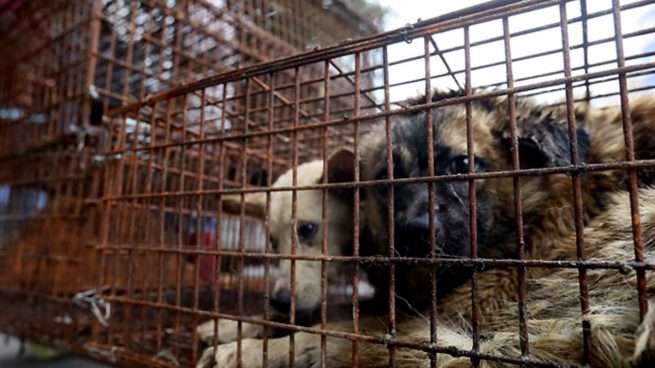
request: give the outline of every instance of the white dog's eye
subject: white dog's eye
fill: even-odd
[[[318,228],[318,225],[313,223],[302,223],[304,224],[299,224],[297,227],[297,234],[299,239],[302,240],[310,240],[314,238],[316,236]]]

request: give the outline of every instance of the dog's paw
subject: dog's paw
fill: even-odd
[[[245,339],[241,341],[241,353],[238,354],[236,341],[215,347],[209,347],[204,350],[196,365],[196,368],[227,368],[236,367],[240,354],[241,358],[241,367],[245,368],[252,367],[258,367],[262,366],[263,353],[262,348],[262,341],[254,339]]]
[[[238,335],[238,325],[237,321],[222,319],[218,321],[218,343],[221,344],[232,342],[236,340]],[[210,320],[200,325],[196,328],[200,339],[207,344],[213,344],[215,335],[214,320]],[[246,323],[241,323],[242,329],[241,333],[243,338],[258,338],[262,336],[263,326]]]
[[[263,340],[259,339],[246,338],[241,340],[241,351],[239,355],[237,351],[237,341],[217,346],[215,353],[212,347],[207,349],[198,363],[198,367],[206,368],[211,367],[236,367],[239,356],[241,360],[241,367],[262,367],[264,358],[263,347]],[[294,362],[296,366],[309,368],[318,366],[320,359],[320,336],[312,334],[302,333],[297,333],[295,336],[295,351]],[[272,338],[268,340],[267,366],[271,368],[283,368],[289,366],[289,344],[290,340],[288,336],[286,337]]]
[[[241,340],[241,352],[238,354],[236,341],[218,346],[214,355],[214,359],[216,367],[227,368],[237,367],[237,363],[240,354],[241,365],[240,363],[241,368],[260,367],[263,365],[263,340],[249,338]],[[283,363],[269,360],[268,363],[268,367],[284,367]]]

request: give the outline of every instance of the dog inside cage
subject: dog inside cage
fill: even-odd
[[[425,5],[423,18],[385,31],[365,14],[380,11],[369,2],[339,1],[57,1],[44,5],[16,0],[0,3],[0,19],[12,28],[0,41],[1,48],[18,52],[0,65],[0,302],[8,311],[0,320],[0,331],[36,341],[50,341],[113,365],[224,367],[479,367],[534,366],[650,367],[655,363],[653,275],[655,264],[655,127],[653,1],[493,0],[443,14],[426,14],[447,5]]]
[[[496,41],[505,55],[506,80],[473,88],[471,28],[463,28],[463,82],[452,76],[451,65],[441,77],[431,77],[432,58],[447,52],[438,50],[432,37],[423,37],[424,53],[405,60],[389,61],[387,47],[381,50],[385,110],[362,102],[362,89],[354,87],[352,114],[342,118],[351,122],[355,140],[349,145],[351,176],[342,187],[326,183],[322,207],[302,197],[310,193],[318,197],[304,165],[297,165],[299,153],[293,152],[295,171],[281,175],[272,188],[288,185],[286,215],[280,215],[275,192],[252,192],[239,198],[242,213],[254,202],[273,233],[283,226],[287,232],[286,246],[279,247],[274,236],[270,241],[274,252],[292,257],[267,297],[276,312],[288,312],[290,325],[297,325],[318,288],[306,290],[307,278],[330,285],[329,265],[312,277],[301,269],[308,253],[319,251],[302,243],[319,234],[329,240],[331,231],[350,235],[346,246],[321,251],[326,256],[346,256],[356,263],[352,290],[357,290],[363,278],[374,287],[373,303],[354,292],[351,312],[333,318],[341,321],[327,323],[326,297],[312,307],[321,312],[321,322],[308,330],[292,329],[289,337],[279,337],[265,324],[227,319],[210,321],[198,327],[198,333],[212,345],[204,351],[198,366],[260,366],[264,361],[273,366],[350,366],[481,365],[534,364],[589,364],[611,366],[648,364],[642,349],[648,345],[644,325],[638,328],[647,297],[634,290],[630,313],[624,314],[625,292],[610,287],[625,271],[608,268],[610,260],[645,259],[648,249],[632,250],[648,239],[648,200],[652,179],[648,169],[621,170],[620,162],[630,158],[647,161],[652,158],[653,99],[646,95],[599,108],[590,93],[577,98],[573,92],[593,89],[592,80],[573,85],[566,5],[559,5],[559,22],[550,27],[562,33],[562,82],[539,82],[555,73],[513,79],[512,46],[514,36],[510,30],[510,16],[499,19],[500,35],[492,42],[480,42],[485,47]],[[417,64],[424,95],[397,103],[403,107],[390,115],[391,69],[400,63]],[[331,189],[344,187],[352,207],[345,225]],[[305,220],[306,205],[324,214],[322,224]],[[359,64],[362,54],[354,54],[354,80],[367,76]],[[646,287],[647,281],[630,273],[632,288]],[[613,75],[621,95],[627,93],[626,81]],[[453,78],[458,86],[439,89],[444,79]],[[324,177],[334,166],[329,159],[322,164]],[[298,150],[297,131],[291,130],[293,150]],[[477,61],[477,70],[498,67]],[[576,261],[596,263],[588,269],[577,266]],[[639,210],[644,223],[630,219]],[[625,104],[630,104],[630,122],[626,120]],[[357,339],[363,333],[380,339]],[[339,221],[330,217],[332,211],[339,213]],[[340,241],[328,241],[327,247],[339,245]],[[326,330],[356,335],[329,334]],[[528,55],[519,61],[543,56]],[[630,342],[618,337],[632,335]],[[360,119],[364,108],[370,112]]]

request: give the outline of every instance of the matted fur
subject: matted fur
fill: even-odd
[[[520,177],[525,250],[525,257],[535,259],[553,259],[560,240],[574,232],[573,187],[571,177],[565,174]],[[517,99],[516,106],[521,168],[570,166],[568,130],[565,108],[545,108],[528,99]],[[478,245],[479,256],[485,258],[513,258],[517,255],[512,178],[475,179],[477,199]],[[472,114],[473,149],[482,171],[511,170],[511,149],[507,101],[502,97],[473,104]],[[620,107],[592,109],[581,103],[576,110],[580,161],[587,163],[607,163],[623,161],[626,157]],[[437,247],[440,255],[455,257],[470,256],[468,197],[468,181],[451,181],[435,183],[435,221],[443,226],[444,237],[437,231]],[[426,176],[425,160],[428,150],[426,142],[425,113],[398,118],[393,124],[392,137],[394,168],[403,167],[402,177]],[[449,158],[466,155],[466,111],[462,104],[433,109],[435,168],[436,175],[452,174],[446,168]],[[403,255],[402,240],[414,247],[421,245],[426,249],[430,241],[424,237],[410,238],[401,232],[403,222],[427,211],[427,184],[396,185],[395,194],[395,247]],[[582,177],[583,216],[586,223],[605,209],[610,194],[626,185],[625,173],[621,170],[587,172]],[[371,247],[362,247],[362,251],[374,255],[388,255],[388,236],[386,187],[370,187],[366,189],[365,214],[368,229],[374,240]],[[642,96],[633,100],[631,106],[637,158],[655,158],[655,96]],[[428,304],[431,268],[413,266],[398,269],[397,290],[401,301],[398,305],[420,310]],[[384,125],[379,125],[362,140],[362,180],[374,180],[386,167],[386,137]],[[492,298],[482,297],[484,309],[489,310],[500,296],[514,299],[517,279],[513,271],[506,271],[499,279],[506,280],[490,290]],[[446,293],[467,279],[469,273],[442,268],[439,287],[441,293]],[[387,272],[376,267],[371,278],[379,290],[386,290]],[[639,171],[642,185],[651,184],[653,178],[648,171]],[[436,93],[434,99],[442,98]]]
[[[583,347],[579,294],[578,271],[574,268],[550,270],[531,269],[527,280],[529,287],[527,310],[531,358],[558,364],[581,364]],[[587,317],[592,327],[592,359],[594,367],[629,367],[642,356],[643,350],[635,351],[635,342],[653,339],[649,334],[653,321],[651,313],[639,331],[646,335],[636,336],[640,322],[634,270],[599,269],[588,271],[590,302],[590,313]],[[628,194],[621,192],[610,197],[610,209],[585,228],[589,260],[628,261],[633,259],[633,243]],[[488,316],[483,327],[487,335],[481,340],[480,351],[492,355],[520,357],[517,310],[516,304],[508,300],[500,300],[493,316]],[[441,313],[437,331],[437,343],[442,346],[471,350],[472,340],[467,331],[467,320],[458,316],[457,311],[471,306],[450,302],[445,298],[442,308],[451,310],[451,318],[447,317],[448,313]],[[640,195],[642,228],[645,247],[644,255],[647,262],[655,262],[655,189],[642,189]],[[295,364],[301,367],[317,367],[320,361],[320,335],[297,332]],[[396,339],[407,342],[429,343],[429,322],[419,318],[413,318],[398,324]],[[352,343],[348,340],[337,338],[327,338],[328,367],[350,367]],[[388,367],[388,350],[384,345],[361,342],[360,365],[367,367]],[[288,338],[269,339],[268,367],[286,367],[288,363]],[[262,365],[262,340],[244,339],[243,345],[242,367],[257,367]],[[407,349],[397,349],[396,365],[400,367],[430,367],[430,361],[425,353]],[[216,353],[207,349],[206,355],[213,355],[217,362],[216,367],[236,367],[236,342],[219,346]],[[362,332],[384,337],[387,331],[383,318],[366,317],[362,321]],[[471,367],[469,358],[438,354],[438,367]],[[562,257],[575,257],[576,236],[568,236],[560,243],[559,252]],[[488,285],[497,281],[497,276],[492,272],[481,272],[479,276],[480,285]],[[351,326],[344,323],[328,324],[330,330],[348,330]],[[502,367],[507,364],[482,360],[481,367]],[[646,275],[648,288],[655,287],[655,280],[650,272]]]
[[[575,269],[555,270],[534,268],[528,272],[529,299],[528,310],[531,357],[551,362],[580,363],[582,358],[581,318],[577,273]],[[520,178],[526,234],[527,257],[539,259],[576,259],[571,179],[565,174]],[[592,312],[590,316],[594,335],[594,364],[611,367],[627,365],[635,345],[634,335],[639,322],[635,288],[625,286],[635,278],[613,270],[589,271]],[[624,197],[615,205],[610,194],[623,186],[624,174],[618,170],[586,173],[583,180],[584,216],[588,222],[610,206],[613,210],[595,220],[586,230],[587,244],[599,245],[593,250],[587,249],[589,256],[607,260],[631,259],[631,233],[627,203]],[[516,275],[514,270],[492,269],[479,273],[480,299],[483,312],[483,339],[480,351],[499,355],[520,356],[516,296]],[[620,162],[624,156],[623,135],[619,108],[595,110],[583,106],[576,109],[576,118],[583,129],[578,137],[584,162]],[[520,99],[517,103],[519,139],[524,139],[540,148],[548,148],[539,159],[544,162],[525,160],[534,167],[568,165],[568,141],[563,144],[540,131],[546,125],[558,129],[566,129],[563,109],[542,109],[529,100]],[[503,99],[496,99],[491,103],[476,106],[473,112],[475,153],[487,161],[489,171],[511,169],[507,144],[508,128]],[[471,349],[471,339],[469,335],[470,285],[466,282],[440,297],[439,345]],[[466,145],[463,107],[435,110],[435,142],[446,142],[450,150],[465,155]],[[497,226],[498,213],[504,217],[503,223],[513,225],[511,179],[476,180],[479,202],[485,195],[492,201],[481,204],[489,206],[495,214],[488,226]],[[655,145],[652,138],[654,101],[652,97],[641,97],[632,103],[637,158],[651,158]],[[376,242],[362,245],[362,252],[387,255],[384,219],[387,207],[371,199],[373,194],[367,190],[364,213]],[[425,271],[414,267],[397,273],[397,289],[412,308],[420,308],[429,288]],[[375,164],[386,160],[384,126],[379,126],[363,140],[363,180],[373,180],[381,167]],[[320,335],[297,333],[295,363],[301,366],[316,366],[320,360]],[[429,342],[429,322],[414,316],[402,322],[397,327],[397,339],[415,342]],[[328,338],[328,366],[350,366],[351,343],[346,340]],[[387,349],[379,345],[362,343],[362,366],[388,366]],[[269,366],[282,367],[288,364],[288,338],[269,340]],[[501,242],[493,241],[495,248],[481,248],[481,257],[512,257],[516,242],[512,234],[503,234]],[[394,138],[404,135],[406,139],[395,154],[411,165],[416,153],[409,148],[425,147],[413,140],[421,135],[394,129]],[[245,339],[242,366],[259,366],[263,362],[261,340]],[[424,353],[400,348],[395,358],[399,366],[421,366],[430,364]],[[236,344],[221,345],[216,352],[206,350],[207,357],[216,358],[217,366],[234,366]],[[381,336],[387,331],[385,317],[363,317],[361,331]],[[470,366],[470,359],[438,354],[438,365],[448,367]],[[329,329],[349,331],[353,327],[343,323],[329,324]],[[653,189],[642,192],[642,204],[652,202]],[[649,332],[643,332],[640,346],[649,346]],[[411,117],[405,124],[420,124],[420,114]],[[604,221],[612,224],[605,233],[599,224]],[[653,208],[644,209],[651,224]],[[652,232],[644,231],[644,239],[653,239]],[[483,366],[504,366],[498,363],[483,362]],[[649,182],[650,175],[641,175],[642,182]],[[385,290],[385,283],[377,283],[378,290]],[[612,235],[612,242],[603,241],[607,235]],[[650,247],[647,260],[653,261]],[[645,323],[640,331],[650,331]]]

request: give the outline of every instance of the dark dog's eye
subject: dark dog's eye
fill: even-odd
[[[278,250],[278,244],[276,240],[271,236],[270,235],[269,240],[271,248],[271,250],[277,252]]]
[[[297,233],[300,240],[309,240],[313,239],[316,235],[317,234],[318,226],[317,224],[309,223],[305,223],[303,224],[299,224],[297,228]]]
[[[388,179],[388,171],[386,166],[382,168],[376,173],[374,180],[375,179],[377,181],[384,180]]]
[[[462,155],[456,157],[452,159],[449,166],[449,170],[450,174],[466,174],[468,171],[469,161],[467,156]],[[478,160],[477,159],[473,168],[473,172],[477,172],[479,168]]]

